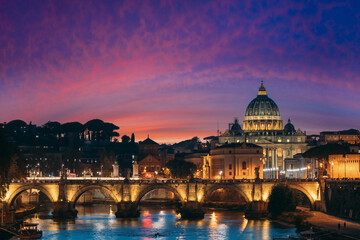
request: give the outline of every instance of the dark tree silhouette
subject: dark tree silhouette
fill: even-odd
[[[26,127],[27,126],[26,122],[25,122],[22,120],[13,120],[6,124],[5,129],[6,127],[6,130],[14,131],[15,130]]]
[[[126,135],[124,135],[120,138],[122,139],[122,143],[129,143],[130,141],[130,137]]]
[[[53,121],[55,122],[48,121],[48,122],[44,124],[40,130],[44,136],[52,137],[53,138],[58,138],[56,137],[60,134],[61,124],[59,122]]]
[[[112,123],[106,123],[99,119],[94,119],[89,121],[83,126],[91,132],[91,138],[90,140],[100,141],[101,140],[106,141],[110,141],[114,138],[112,137],[117,137],[120,135],[114,131],[119,129],[120,128]]]
[[[12,157],[16,152],[16,147],[11,143],[7,141],[6,136],[4,129],[0,128],[0,199],[1,199],[6,196],[5,195],[7,190],[8,184],[8,175]]]
[[[303,157],[309,158],[313,158],[324,159],[328,160],[329,155],[336,154],[344,154],[349,153],[349,147],[347,146],[342,145],[338,144],[325,144],[327,145],[318,146],[310,149],[303,153]]]
[[[196,170],[196,166],[194,163],[176,159],[169,161],[166,165],[166,167],[169,168],[172,177],[177,178],[185,178],[192,177],[193,174]]]
[[[104,123],[102,120],[98,119],[93,119],[84,124],[84,127],[90,131],[91,133],[91,139],[89,140],[96,140],[96,141],[100,140],[100,134],[103,129]]]
[[[103,125],[103,132],[102,139],[107,141],[111,141],[113,137],[117,137],[120,135],[116,132],[113,131],[120,129],[119,127],[111,123],[106,123],[106,121]]]
[[[282,212],[287,211],[295,211],[296,207],[297,200],[296,197],[296,193],[289,186],[282,184],[278,184],[273,187],[271,193],[269,197],[268,210],[271,215],[272,218],[277,218]]]
[[[78,147],[80,143],[80,139],[84,138],[83,137],[84,127],[81,123],[77,122],[71,122],[61,125],[61,132],[65,134],[65,143],[67,143],[70,147],[75,148],[73,147],[77,148]]]

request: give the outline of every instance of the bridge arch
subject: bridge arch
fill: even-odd
[[[311,194],[303,187],[297,184],[286,184],[291,188],[297,190],[301,192],[309,199],[311,206],[312,209],[315,203],[315,200]]]
[[[75,207],[77,201],[82,194],[90,190],[93,190],[98,189],[103,190],[109,194],[113,199],[115,202],[116,203],[120,202],[117,195],[113,193],[115,192],[114,191],[105,186],[101,185],[85,185],[76,191],[76,192],[71,199],[71,201],[70,201],[74,206]]]
[[[182,195],[178,192],[176,188],[166,185],[156,184],[155,184],[145,187],[142,191],[141,190],[134,202],[135,206],[138,206],[140,201],[145,195],[153,190],[158,189],[163,189],[167,190],[171,192],[172,192],[183,204],[185,200],[184,199]]]
[[[7,200],[8,205],[11,206],[19,195],[24,192],[31,189],[35,189],[38,190],[44,194],[48,197],[51,203],[57,202],[56,201],[56,197],[55,199],[47,189],[43,187],[38,185],[29,184],[20,187],[14,190]]]
[[[249,198],[242,189],[234,185],[222,184],[218,185],[214,185],[208,189],[206,190],[205,190],[204,194],[201,199],[200,202],[203,203],[208,197],[210,195],[215,191],[219,189],[223,189],[235,191],[243,197],[247,204],[248,203],[252,201]]]

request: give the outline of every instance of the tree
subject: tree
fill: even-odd
[[[100,133],[103,129],[104,122],[102,120],[98,119],[93,119],[84,124],[84,127],[88,129],[91,133],[91,139],[89,140],[96,140],[96,141],[100,140]]]
[[[130,137],[126,135],[124,135],[120,138],[122,139],[122,143],[129,143],[130,141]]]
[[[11,159],[8,175],[8,177],[10,180],[13,179],[17,179],[21,176],[20,175],[18,164],[18,160],[19,158],[17,154],[16,154],[12,156]]]
[[[119,127],[111,123],[103,122],[102,120],[98,119],[94,119],[85,123],[84,127],[90,131],[91,133],[91,140],[95,140],[98,141],[100,140],[111,141],[113,137],[117,137],[120,135],[114,131],[119,129]]]
[[[55,122],[48,121],[48,122],[44,124],[40,130],[41,133],[45,136],[51,137],[56,139],[60,134],[61,124],[59,122],[53,121]]]
[[[349,147],[347,146],[342,145],[338,144],[325,144],[327,145],[318,146],[310,149],[303,153],[303,157],[307,158],[311,158],[324,159],[328,160],[329,155],[336,154],[344,154],[349,153]]]
[[[184,178],[191,177],[196,170],[196,166],[194,163],[176,159],[169,161],[166,165],[166,167],[169,168],[170,171],[172,176],[176,178]]]
[[[11,160],[11,158],[16,151],[16,147],[14,145],[7,141],[5,133],[3,129],[4,128],[0,128],[0,167],[1,165],[0,172],[0,199],[2,199],[5,197],[8,187],[8,174],[10,166]]]
[[[268,210],[271,215],[272,218],[277,218],[282,212],[287,211],[294,211],[296,208],[297,201],[295,192],[289,186],[282,184],[278,184],[273,187],[271,193],[269,197]]]
[[[113,138],[114,137],[118,137],[119,135],[119,133],[114,131],[120,129],[119,127],[111,123],[109,123],[105,122],[103,125],[103,132],[102,139],[107,141],[111,141]]]

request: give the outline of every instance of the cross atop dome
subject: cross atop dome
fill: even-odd
[[[265,88],[263,84],[263,81],[261,81],[261,85],[258,92],[258,95],[267,95],[266,89]]]

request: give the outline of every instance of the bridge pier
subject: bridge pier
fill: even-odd
[[[138,204],[137,204],[133,202],[121,202],[117,203],[117,211],[115,214],[117,218],[137,218],[140,216],[140,212],[138,208]]]
[[[53,203],[53,212],[52,212],[54,220],[55,219],[73,219],[77,217],[77,215],[78,211],[74,208],[74,204],[71,203],[66,201],[60,201]]]
[[[245,217],[248,219],[255,219],[264,218],[268,216],[268,212],[267,209],[268,203],[263,201],[254,201],[250,202],[245,212]]]
[[[181,206],[179,211],[181,215],[182,220],[183,219],[203,219],[204,217],[205,212],[202,210],[202,206],[200,202],[194,201],[188,201],[187,203],[186,201],[182,207]]]
[[[324,210],[322,208],[322,201],[320,200],[316,200],[318,201],[314,201],[314,202],[311,206],[311,210],[314,211],[320,211]]]

